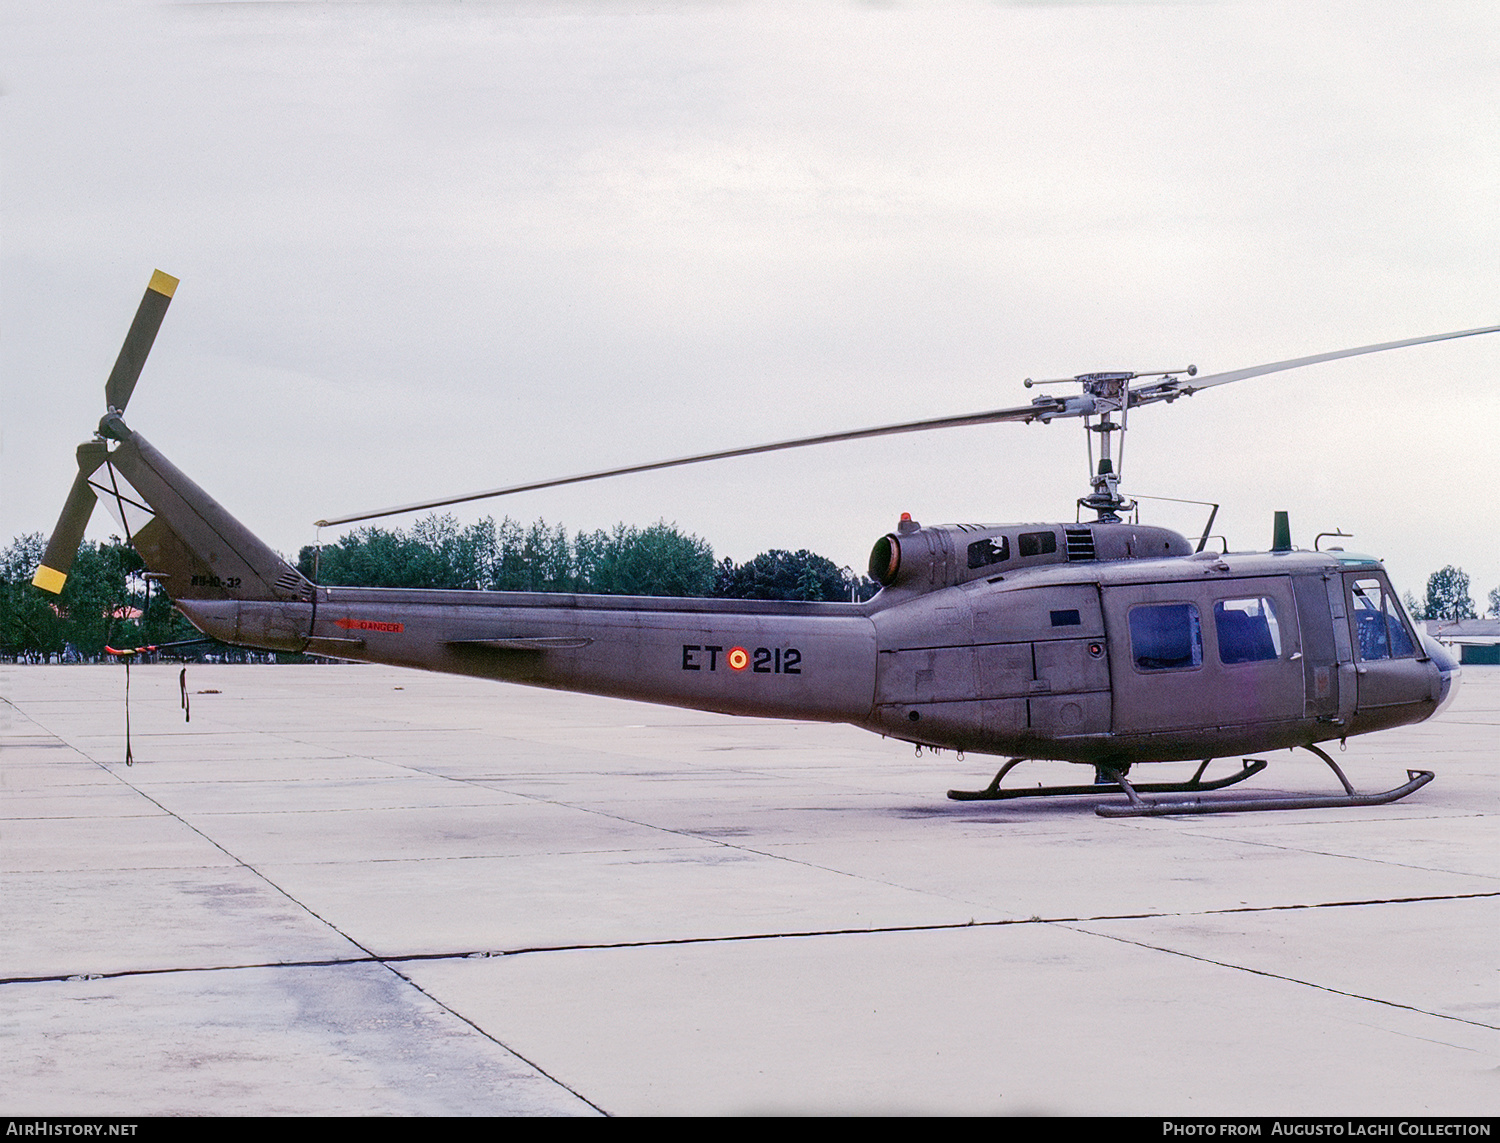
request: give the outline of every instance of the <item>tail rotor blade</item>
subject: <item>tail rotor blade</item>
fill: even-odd
[[[179,280],[156,269],[153,274],[106,385],[106,405],[123,413],[132,394]]]
[[[79,470],[32,582],[37,587],[54,594],[61,594],[97,499],[88,479],[105,460],[106,448],[101,442],[91,442],[78,447]]]

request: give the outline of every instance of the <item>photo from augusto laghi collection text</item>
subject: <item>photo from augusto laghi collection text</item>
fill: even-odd
[[[1223,1137],[1461,1137],[1487,1137],[1491,1135],[1492,1120],[1414,1120],[1410,1119],[1334,1120],[1272,1119],[1248,1120],[1175,1120],[1162,1120],[1162,1136]]]

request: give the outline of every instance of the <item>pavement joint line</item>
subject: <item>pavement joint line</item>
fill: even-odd
[[[472,786],[521,798],[533,803],[550,805],[578,812],[596,815],[620,822],[685,838],[694,841],[703,842],[777,861],[783,861],[832,874],[851,877],[892,888],[905,889],[910,887],[876,878],[861,877],[848,871],[784,855],[769,853],[743,845],[735,845],[725,839],[708,837],[681,829],[675,829],[655,823],[642,821],[597,807],[580,805],[552,797],[490,785],[481,785],[477,779],[463,776],[439,775],[408,762],[377,758],[373,755],[350,752],[343,757],[362,759],[426,777],[439,777],[446,781]],[[715,767],[733,772],[758,773],[753,771],[742,771],[734,767]],[[258,870],[253,870],[258,875],[264,877]],[[123,776],[115,775],[123,781]]]
[[[1192,912],[1164,913],[1106,914],[1086,917],[1037,917],[958,922],[720,935],[517,947],[510,949],[397,954],[381,957],[329,924],[365,955],[286,961],[252,962],[237,964],[130,969],[99,973],[76,973],[0,978],[0,985],[44,983],[210,972],[229,972],[256,969],[336,967],[341,965],[380,964],[390,967],[397,964],[478,959],[493,959],[545,953],[600,951],[827,937],[939,932],[1030,925],[1057,925],[1065,927],[1120,921],[1190,918],[1497,898],[1500,892],[1486,892],[1259,906],[1241,906]],[[1307,986],[1378,1003],[1394,1003],[1345,992],[1293,978],[1218,961],[1124,937],[1078,929],[1084,933]],[[1442,1017],[1497,1031],[1499,1027],[1446,1015]]]
[[[866,877],[830,866],[781,854],[772,853],[693,832],[642,821],[597,807],[579,805],[571,802],[521,791],[480,785],[474,778],[436,775],[444,780],[524,799],[531,802],[594,815],[697,842],[707,842],[725,849],[751,854],[773,861],[782,861],[823,872],[906,890],[911,887],[883,879]],[[273,882],[264,873],[235,855],[130,781],[111,764],[89,759],[166,813],[180,821],[235,861],[271,885],[293,902],[337,932],[339,930]],[[377,762],[412,773],[433,777],[431,772],[406,763],[377,759],[369,755],[350,753],[342,756]],[[352,812],[373,812],[366,809]]]
[[[567,1091],[605,1117],[614,1117],[612,1113],[590,1099],[577,1089],[546,1070],[540,1065],[501,1040],[473,1020],[451,1007],[392,964],[379,961],[391,973],[458,1020],[474,1029],[480,1035],[503,1049],[553,1083]]]
[[[1449,1014],[1429,1010],[1412,1005],[1353,992],[1283,974],[1244,965],[1233,964],[1181,950],[1105,932],[1096,932],[1080,926],[1091,922],[1063,923],[1063,928],[1137,947],[1269,979],[1297,985],[1334,995],[1363,1001],[1491,1031],[1500,1031],[1500,1026]]]
[[[169,809],[114,769],[95,761],[117,780],[201,837],[212,846],[364,954],[360,957],[330,959],[321,963],[325,966],[365,963],[379,965],[440,1008],[544,1077],[603,1115],[610,1113],[468,1018],[444,1003],[396,968],[391,958],[381,958],[306,903],[301,901],[259,869],[232,852],[181,816]],[[158,975],[195,971],[190,969],[164,969],[104,974],[84,974],[82,978],[109,979],[141,975]],[[66,977],[45,979],[75,979],[78,973]],[[278,967],[273,965],[236,967]]]
[[[592,814],[644,828],[671,834],[694,841],[711,843],[722,847],[776,861],[784,861],[807,868],[842,876],[847,876],[892,888],[907,889],[911,887],[887,880],[862,876],[849,871],[779,853],[772,853],[746,845],[736,844],[727,839],[707,836],[684,829],[678,829],[640,820],[618,813],[613,813],[599,807],[581,805],[553,797],[548,797],[495,785],[483,785],[480,779],[471,777],[436,774],[411,763],[379,758],[368,754],[349,752],[340,757],[362,759],[403,771],[428,777],[436,777],[445,782],[455,782],[461,785],[473,786],[519,798],[535,803],[547,804],[578,812]],[[1328,853],[1323,851],[1235,836],[1219,838],[1223,841],[1228,841],[1293,852],[1312,853],[1337,859],[1367,861],[1399,868],[1408,868],[1426,872],[1438,872],[1459,873],[1451,870],[1432,870],[1424,866],[1415,866],[1403,863],[1346,854]],[[219,846],[217,847],[228,856],[273,886],[302,908],[337,932],[339,930],[273,882],[260,871]],[[129,782],[109,764],[90,759],[105,768],[115,777],[150,800],[166,813],[188,824],[185,820],[146,794],[137,786]],[[287,735],[277,735],[273,733],[273,737],[282,737],[301,745],[308,745]],[[206,834],[190,825],[193,830],[217,846]],[[327,812],[309,810],[292,812]],[[367,810],[347,812],[373,812]]]
[[[781,854],[770,853],[744,845],[736,845],[725,839],[708,837],[681,829],[675,829],[654,823],[645,822],[617,813],[613,813],[598,807],[584,806],[555,798],[504,788],[498,789],[494,786],[480,786],[480,788],[515,796],[537,804],[546,804],[578,812],[592,814],[644,828],[670,834],[698,842],[708,842],[723,848],[751,854],[773,861],[783,861],[824,872],[908,891],[910,887],[883,879],[866,877],[822,864]],[[172,812],[133,783],[115,767],[84,754],[86,758],[103,768],[118,780],[185,824],[218,848],[228,856],[274,887],[289,899],[335,931],[339,930],[273,882],[263,873],[227,850],[177,814]],[[373,755],[347,751],[340,757],[361,759],[427,777],[437,776],[445,780],[467,786],[478,786],[479,782],[472,778],[447,775],[437,775],[410,763],[377,758]],[[272,732],[272,736],[307,745],[287,735]],[[732,772],[743,772],[734,767],[727,767]]]
[[[1350,1022],[1362,1027],[1367,1027],[1374,1031],[1387,1033],[1429,1044],[1473,1052],[1480,1052],[1484,1050],[1446,1040],[1435,1039],[1429,1036],[1422,1036],[1412,1032],[1357,1020]],[[1479,1025],[1488,1029],[1487,1025]],[[1434,1012],[1429,1015],[1439,1015]]]
[[[780,853],[773,853],[747,845],[737,844],[728,839],[714,837],[643,821],[598,807],[580,805],[567,801],[504,788],[506,794],[581,812],[597,814],[602,817],[699,841],[708,841],[723,847],[777,861],[784,861],[807,868],[898,889],[911,890],[911,886],[880,878],[865,876],[846,870]],[[1252,844],[1349,860],[1373,860],[1377,863],[1428,872],[1460,873],[1452,870],[1433,870],[1420,866],[1411,866],[1403,863],[1356,857],[1348,854],[1323,854],[1319,851],[1248,840]],[[473,782],[470,778],[458,777],[451,780],[466,784]],[[962,903],[965,899],[946,895],[936,895]],[[1225,837],[1223,841],[1248,841],[1238,837]],[[1279,906],[1283,908],[1305,907],[1301,906]]]
[[[891,880],[858,874],[851,871],[787,855],[768,852],[722,838],[717,838],[640,820],[618,813],[613,813],[598,807],[582,806],[557,799],[510,791],[505,791],[537,803],[546,804],[585,813],[698,842],[706,842],[724,849],[755,855],[772,861],[784,862],[821,872],[906,891],[920,891]],[[963,903],[962,899],[932,894]],[[453,779],[464,783],[468,779]]]
[[[1248,845],[1288,852],[1314,855],[1338,859],[1383,865],[1395,868],[1415,870],[1426,873],[1442,873],[1491,880],[1498,879],[1496,874],[1437,868],[1430,865],[1419,865],[1366,855],[1334,852],[1291,844],[1238,836],[1222,835],[1206,832],[1199,836],[1214,837],[1218,840],[1239,842]],[[1483,819],[1492,815],[1478,813],[1417,819],[1409,818],[1403,820],[1426,820],[1447,822],[1462,818]]]

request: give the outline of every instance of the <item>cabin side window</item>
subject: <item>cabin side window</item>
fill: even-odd
[[[1018,536],[1018,554],[1022,557],[1028,557],[1055,553],[1057,545],[1055,532],[1050,531],[1041,532],[1023,533]]]
[[[1282,646],[1280,628],[1271,600],[1263,597],[1217,601],[1214,605],[1215,630],[1220,662],[1227,665],[1280,659]]]
[[[1202,664],[1202,636],[1198,609],[1189,602],[1137,606],[1129,612],[1129,622],[1132,659],[1137,670],[1149,671],[1198,669]]]
[[[968,569],[977,569],[1008,560],[1010,553],[1008,535],[1000,535],[976,541],[968,545],[967,554]]]
[[[1402,620],[1395,598],[1379,579],[1361,577],[1351,584],[1352,615],[1354,619],[1360,658],[1367,661],[1415,656],[1415,648]]]

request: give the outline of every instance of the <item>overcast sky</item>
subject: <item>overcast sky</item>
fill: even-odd
[[[51,528],[73,473],[73,452],[103,413],[102,385],[153,267],[183,279],[126,419],[269,542],[286,553],[314,540],[318,517],[686,452],[1026,402],[1021,380],[1104,369],[1233,368],[1324,350],[1500,322],[1500,14],[1494,3],[762,3],[660,2],[73,4],[58,7],[0,2],[0,477],[0,539]],[[1500,579],[1495,477],[1500,456],[1500,334],[1258,378],[1135,414],[1124,460],[1130,490],[1223,503],[1218,525],[1234,548],[1268,547],[1274,509],[1289,508],[1298,544],[1340,526],[1417,595],[1430,571],[1452,562],[1471,573],[1477,603]],[[1071,519],[1087,486],[1083,435],[1077,422],[967,429],[733,461],[459,508],[581,528],[670,520],[739,561],[767,548],[810,548],[857,568],[903,510],[926,522]],[[1196,534],[1204,511],[1148,503],[1144,518]],[[112,531],[101,507],[90,535]]]

